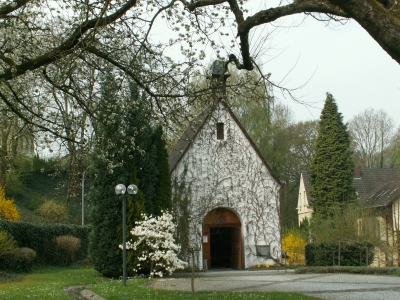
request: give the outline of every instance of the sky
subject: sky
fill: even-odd
[[[280,101],[288,105],[295,112],[295,120],[301,121],[318,119],[326,97],[326,92],[331,93],[336,100],[339,110],[342,114],[345,122],[349,121],[353,116],[368,108],[372,108],[376,110],[383,109],[394,119],[396,126],[400,126],[400,65],[387,54],[357,22],[351,21],[344,25],[327,27],[327,25],[312,18],[308,17],[302,25],[281,30],[271,39],[270,51],[262,59],[264,64],[263,69],[265,73],[272,72],[271,80],[275,82],[282,82],[285,87],[293,88],[305,85],[304,87],[294,92],[299,100],[309,103],[309,105],[301,105],[288,98],[284,98],[279,92],[275,94]],[[297,16],[285,21],[285,23],[302,20],[303,16]]]

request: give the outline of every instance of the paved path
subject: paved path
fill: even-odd
[[[336,300],[376,300],[380,299],[391,300],[400,300],[400,277],[388,276],[345,274],[336,273],[334,274],[296,274],[292,271],[276,270],[267,270],[265,271],[210,271],[196,274],[195,285],[196,290],[239,291],[260,291],[269,292],[273,291],[292,292],[296,292],[317,297],[324,299]],[[180,290],[191,290],[190,280],[189,275],[181,275],[185,278],[170,278],[160,279],[150,284],[153,288]]]

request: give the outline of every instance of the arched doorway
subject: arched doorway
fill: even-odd
[[[217,208],[212,210],[205,216],[203,224],[203,261],[207,263],[207,269],[221,269],[225,268],[242,269],[242,252],[241,223],[237,215],[229,209],[223,208]]]

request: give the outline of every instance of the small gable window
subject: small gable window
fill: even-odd
[[[224,140],[224,123],[217,123],[217,139],[220,140]]]

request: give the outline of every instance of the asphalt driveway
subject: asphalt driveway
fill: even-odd
[[[369,300],[376,300],[380,299],[391,300],[400,300],[400,277],[377,275],[367,275],[345,274],[336,273],[332,274],[296,274],[291,270],[264,270],[262,271],[212,271],[196,273],[195,288],[197,290],[236,291],[260,291],[269,292],[273,291],[290,292],[295,292],[325,299],[340,300],[346,299]],[[172,278],[159,279],[150,285],[155,288],[179,290],[191,290],[190,278],[189,279],[187,274]]]

